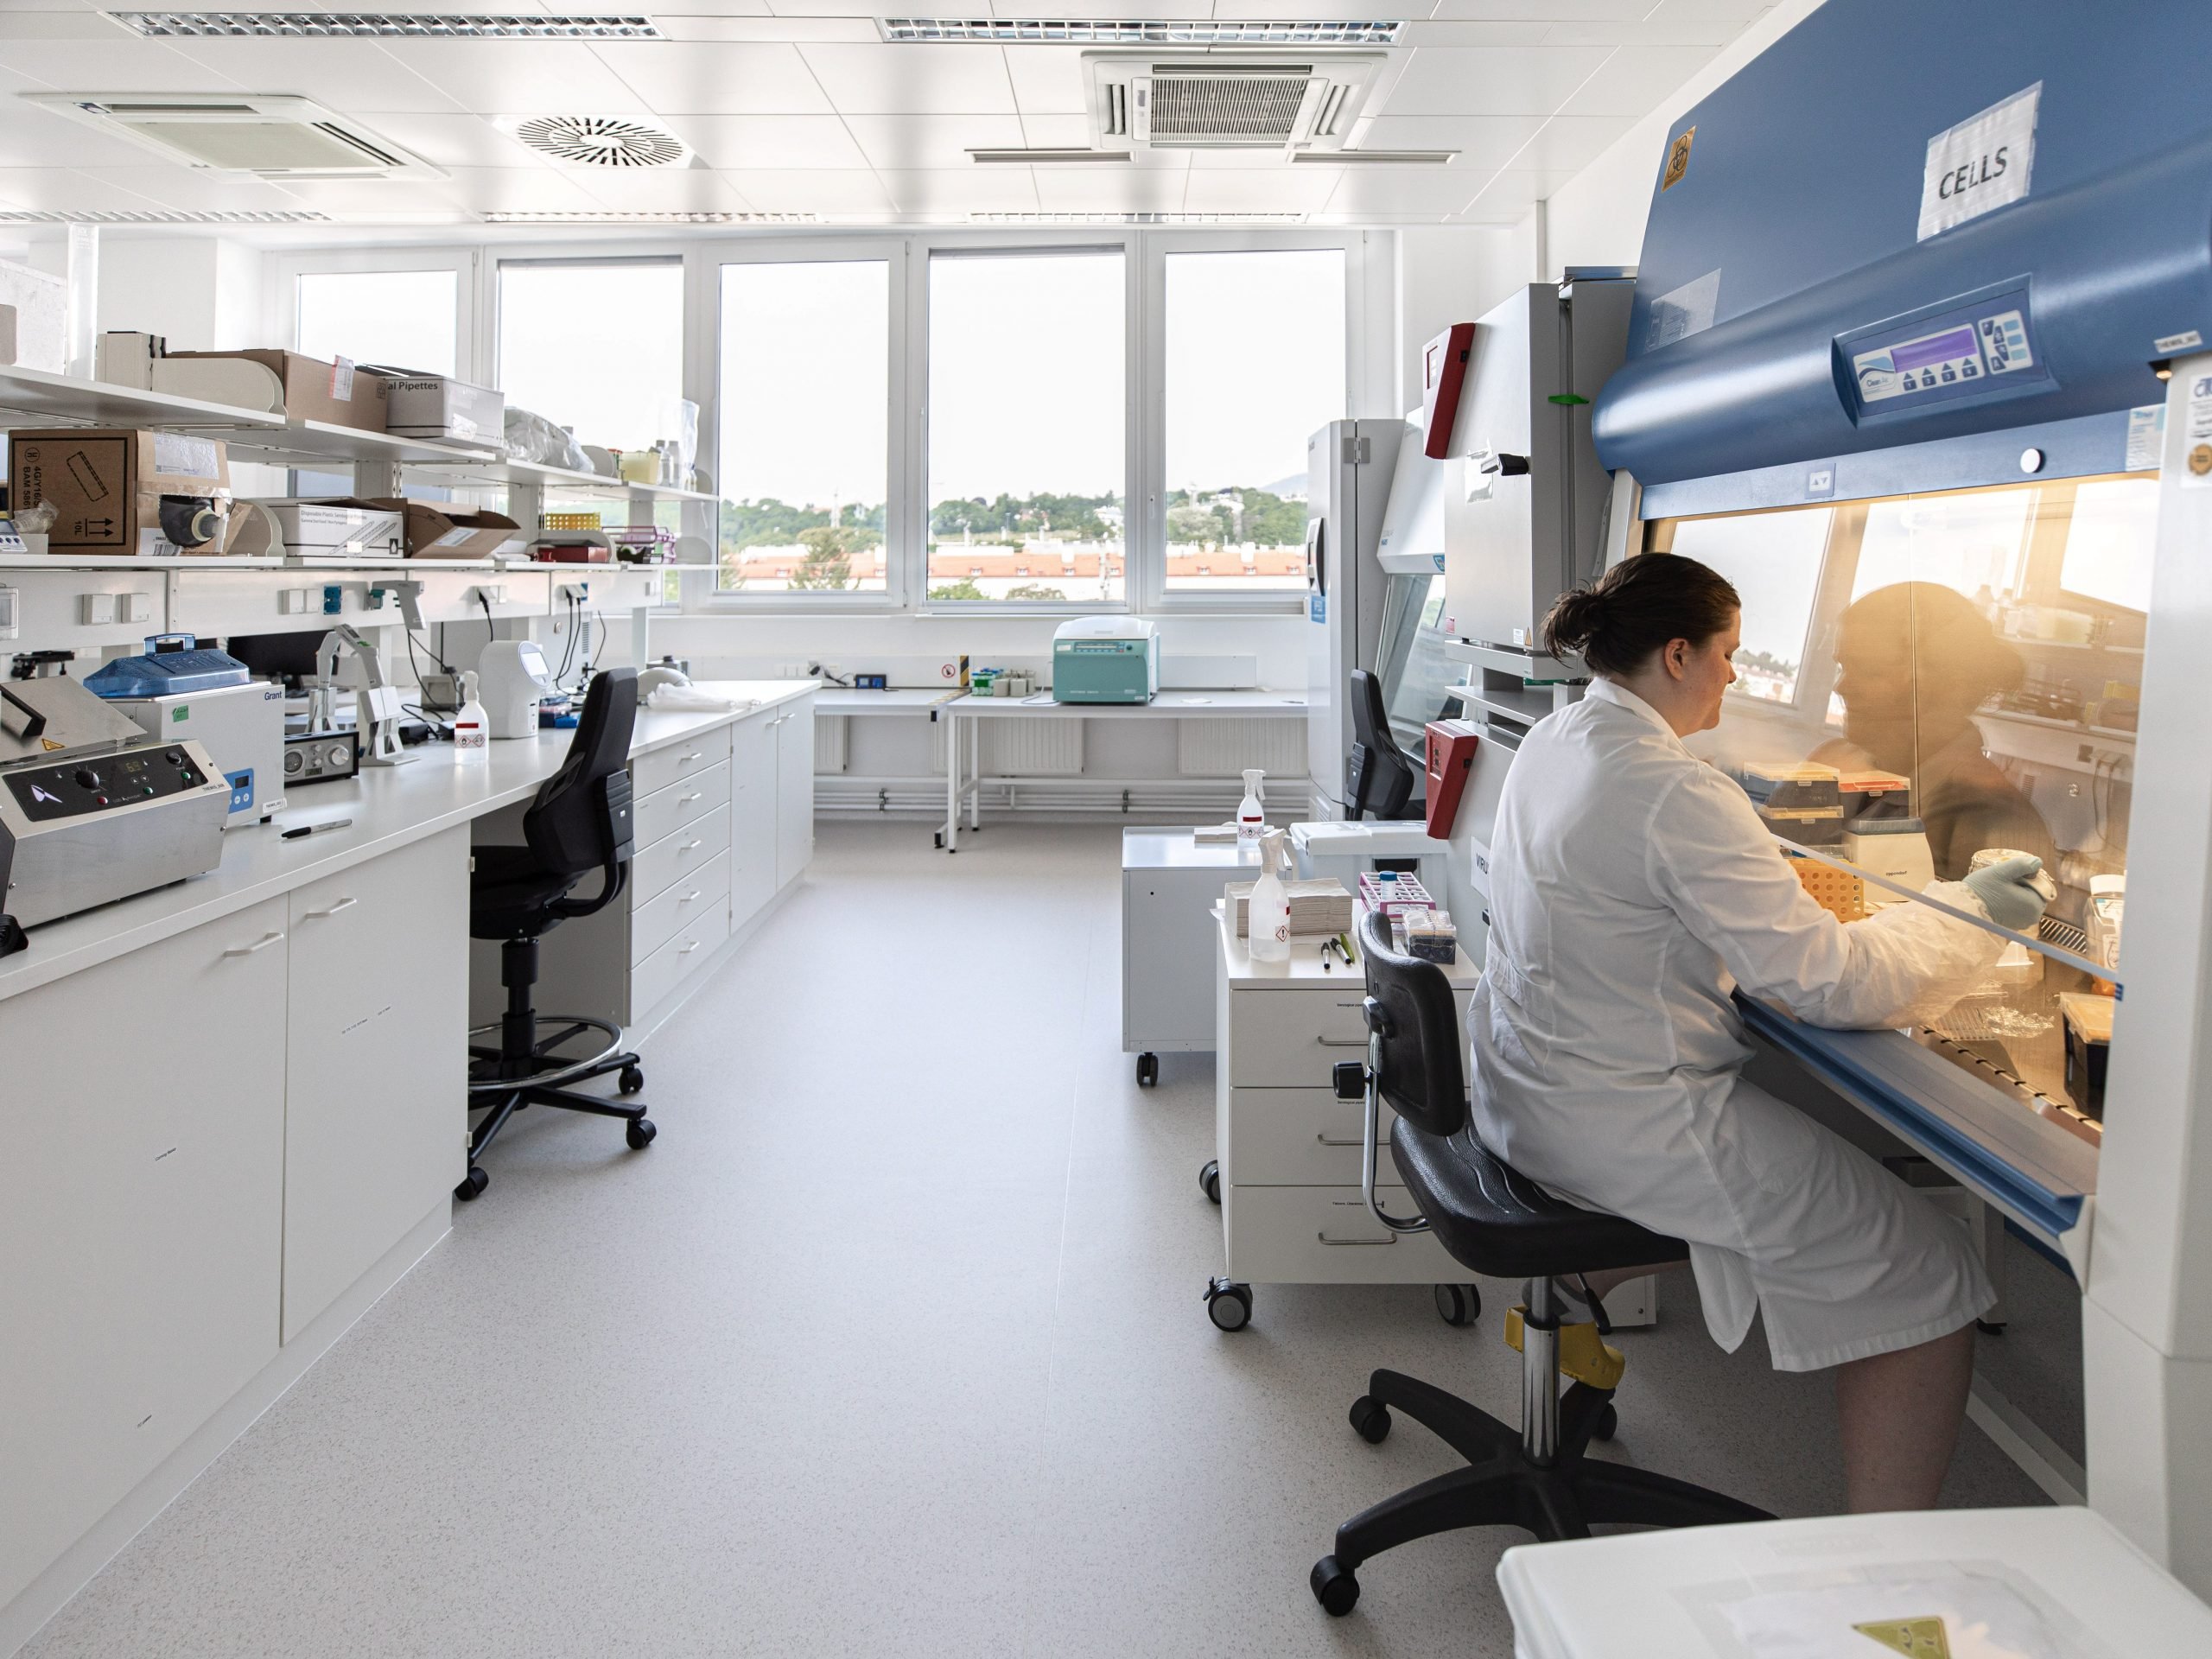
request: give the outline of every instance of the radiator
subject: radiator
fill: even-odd
[[[1232,778],[1249,767],[1262,767],[1271,778],[1303,777],[1307,764],[1306,722],[1294,719],[1191,718],[1178,721],[1178,772],[1187,777]]]
[[[1084,769],[1083,721],[1071,718],[1018,716],[1003,719],[963,719],[959,722],[962,744],[970,773],[976,769],[976,733],[981,732],[981,770],[984,776],[1078,776]],[[931,723],[931,771],[940,777],[946,771],[945,735],[949,723],[941,720]]]
[[[841,774],[847,771],[849,720],[845,715],[817,715],[814,720],[815,760],[814,770],[817,776]]]

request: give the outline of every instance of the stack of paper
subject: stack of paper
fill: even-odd
[[[1335,878],[1284,881],[1290,912],[1290,931],[1294,937],[1316,938],[1350,932],[1354,919],[1352,894]],[[1230,883],[1225,891],[1234,906],[1236,932],[1240,938],[1249,934],[1249,901],[1254,883]]]

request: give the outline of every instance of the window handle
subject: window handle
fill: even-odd
[[[305,912],[302,919],[317,919],[328,918],[356,906],[359,902],[356,897],[347,896],[341,899],[329,907]]]
[[[268,932],[259,940],[252,944],[229,948],[222,952],[224,958],[237,957],[251,955],[284,939],[286,936],[282,931]]]

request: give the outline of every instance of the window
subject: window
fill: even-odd
[[[382,365],[448,376],[459,372],[457,335],[459,283],[457,272],[448,270],[301,273],[296,278],[296,349],[308,357]]]
[[[937,251],[928,262],[929,328],[927,596],[934,601],[1120,602],[1126,591],[1127,386],[1124,255],[1117,249],[971,255]]]
[[[1783,705],[1796,702],[1834,515],[1833,508],[1819,507],[1687,521],[1675,531],[1671,551],[1703,563],[1732,582],[1742,601],[1742,644],[1734,658],[1738,694]]]
[[[520,406],[570,429],[580,442],[612,449],[650,449],[659,438],[681,438],[684,283],[680,260],[505,262],[499,270],[499,381],[511,407]]]
[[[1345,253],[1335,248],[1170,253],[1165,257],[1165,582],[1166,594],[1281,592],[1304,589],[1307,440],[1319,426],[1347,414]]]
[[[718,478],[722,496],[717,585],[722,591],[886,590],[888,482],[890,264],[882,260],[728,264],[721,268]]]

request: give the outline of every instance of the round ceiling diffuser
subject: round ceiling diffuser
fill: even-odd
[[[550,116],[529,118],[518,124],[515,130],[521,142],[563,161],[591,165],[623,168],[665,166],[683,161],[686,151],[679,140],[662,130],[629,119],[594,116]]]

